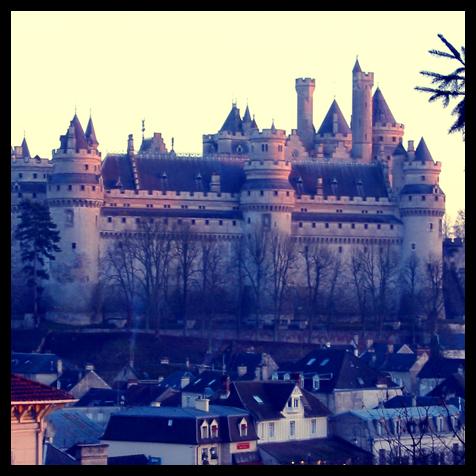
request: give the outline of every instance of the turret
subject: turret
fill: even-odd
[[[297,108],[297,130],[304,146],[308,152],[314,149],[314,141],[315,129],[313,123],[313,95],[315,88],[315,79],[307,78],[297,78],[295,87],[296,89],[298,101]]]
[[[416,253],[420,258],[425,259],[431,254],[435,258],[442,259],[442,219],[445,213],[445,195],[439,185],[439,177],[441,170],[441,162],[434,162],[423,137],[416,150],[412,161],[408,160],[403,162],[403,185],[399,193],[399,205],[400,213],[404,226],[404,238],[402,248],[404,260],[409,257],[412,253]]]
[[[372,155],[372,88],[374,84],[374,73],[363,73],[357,59],[352,73],[353,83],[352,110],[351,127],[353,140],[352,157],[355,159],[361,159],[365,162],[370,162]]]
[[[243,212],[245,226],[249,229],[254,226],[261,226],[266,230],[276,229],[287,233],[291,233],[291,213],[294,206],[294,191],[289,181],[289,177],[291,170],[291,162],[285,159],[284,153],[286,138],[285,130],[276,129],[273,124],[272,128],[261,131],[252,129],[250,136],[250,160],[244,163],[244,168],[246,175],[246,180],[241,190],[240,199],[240,208]]]
[[[98,281],[99,225],[100,208],[103,204],[103,187],[101,175],[101,154],[97,149],[98,143],[91,117],[85,134],[76,113],[65,135],[60,136],[60,148],[53,151],[53,171],[48,178],[47,189],[47,202],[50,208],[52,219],[58,226],[60,232],[62,252],[56,256],[56,260],[51,262],[50,282],[46,291],[51,307],[47,312],[47,320],[61,320],[62,313],[74,303],[75,322],[90,323],[95,317],[93,298]]]

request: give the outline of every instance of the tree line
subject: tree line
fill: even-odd
[[[386,321],[404,321],[417,322],[422,317],[426,319],[428,330],[434,334],[438,318],[443,316],[444,307],[442,289],[443,266],[441,259],[430,256],[423,259],[413,256],[403,265],[397,248],[388,244],[349,245],[346,250],[320,242],[299,243],[286,234],[257,227],[233,241],[213,241],[199,237],[186,225],[166,225],[158,221],[152,221],[123,232],[119,238],[108,239],[101,262],[101,280],[104,285],[106,307],[112,302],[118,310],[124,310],[128,326],[134,325],[134,316],[142,316],[144,327],[160,329],[170,322],[183,325],[183,334],[187,335],[189,321],[195,321],[204,333],[210,333],[217,318],[231,320],[239,335],[244,325],[262,326],[264,322],[273,329],[275,338],[284,321],[305,322],[310,342],[313,329],[323,328],[330,332],[336,322],[351,317],[361,323],[363,333],[370,327],[381,334]]]

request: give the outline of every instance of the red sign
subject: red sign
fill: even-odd
[[[237,450],[248,449],[250,448],[250,443],[248,442],[244,442],[242,443],[237,443]]]

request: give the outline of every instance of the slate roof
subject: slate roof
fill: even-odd
[[[292,393],[297,384],[291,381],[241,381],[230,383],[230,394],[228,398],[220,401],[222,404],[236,406],[243,408],[250,412],[257,421],[275,420],[284,418],[283,412]],[[303,397],[304,413],[305,417],[319,417],[331,414],[330,410],[315,397],[304,389],[301,389]]]
[[[188,444],[194,445],[199,444],[206,444],[215,442],[248,441],[257,439],[256,431],[249,414],[243,410],[226,406],[210,405],[208,412],[203,411],[188,407],[183,408],[177,407],[140,407],[111,415],[107,428],[101,440],[130,441]],[[215,419],[218,424],[218,438],[201,438],[200,425],[206,420],[209,425]],[[240,437],[238,425],[244,417],[248,423],[248,436]]]
[[[393,215],[379,215],[357,214],[346,213],[340,214],[309,212],[292,212],[292,221],[315,222],[328,222],[351,223],[387,224],[401,224],[404,223]]]
[[[404,186],[400,192],[400,195],[421,194],[432,194],[434,190],[435,185],[427,184],[408,184]],[[442,193],[441,191],[440,189],[440,193]]]
[[[318,134],[333,133],[334,114],[337,114],[337,121],[338,127],[337,132],[344,134],[351,134],[352,132],[347,123],[338,105],[336,100],[334,99],[317,133]]]
[[[465,376],[459,373],[455,373],[448,377],[431,391],[426,395],[432,397],[448,396],[448,394],[453,393],[458,397],[465,399]]]
[[[240,117],[240,111],[233,102],[232,108],[224,123],[219,132],[238,133],[242,133],[243,131],[242,125],[242,121]]]
[[[424,163],[425,162],[434,162],[432,157],[426,144],[426,143],[422,137],[415,151],[415,155],[414,160],[420,161]]]
[[[420,371],[417,375],[417,378],[421,379],[425,378],[436,379],[434,378],[443,379],[449,377],[453,374],[458,372],[458,368],[462,368],[464,374],[465,366],[465,359],[452,359],[440,358],[432,356],[424,365]]]
[[[305,388],[312,390],[312,376],[316,373],[320,378],[318,393],[329,393],[338,390],[347,390],[371,388],[375,388],[377,384],[384,381],[389,386],[397,386],[393,382],[387,381],[380,372],[372,368],[362,360],[345,350],[322,349],[315,349],[293,365],[290,371],[300,372],[304,373]]]
[[[123,391],[119,391],[116,389],[107,389],[91,388],[86,394],[82,396],[74,406],[76,407],[97,406],[113,406],[119,404]]]
[[[294,441],[289,441],[278,443],[268,443],[260,444],[260,448],[278,459],[282,465],[297,464],[315,464],[319,461],[329,464],[346,464],[350,458],[353,465],[360,464],[372,464],[372,454],[355,446],[348,442],[338,437],[323,438]]]
[[[72,403],[77,400],[75,397],[63,391],[30,379],[11,373],[11,404],[40,403]]]
[[[26,138],[23,138],[22,145],[21,144],[22,150],[22,157],[24,158],[31,157],[28,146],[26,140]]]
[[[155,385],[147,384],[137,384],[135,385],[131,385],[124,393],[124,397],[126,405],[140,406],[145,405],[149,405],[153,402],[157,400],[163,393],[167,391],[167,387],[161,387],[156,384]]]
[[[73,365],[54,354],[27,353],[11,352],[11,371],[18,374],[57,374],[57,366],[58,360],[62,360],[62,365],[63,371],[69,368],[74,368]]]
[[[394,117],[389,108],[379,87],[378,86],[373,96],[373,102],[372,100],[373,108],[373,126],[377,123],[389,123],[393,124],[396,123]]]
[[[107,464],[108,465],[149,465],[149,459],[143,454],[136,454],[138,455],[118,456],[112,457],[108,457]]]
[[[379,198],[388,196],[383,175],[381,164],[326,163],[328,162],[297,162],[293,164],[289,180],[291,184],[297,193],[317,195],[317,178],[323,178],[323,196],[377,197]],[[303,179],[301,185],[299,185],[299,179]]]
[[[389,353],[388,358],[378,370],[392,372],[404,372],[409,371],[418,359],[418,354]]]
[[[99,438],[103,434],[104,430],[103,426],[93,421],[80,411],[58,411],[51,413],[48,417],[49,424],[48,434],[54,433],[53,440],[54,446],[61,449],[66,449],[78,443],[96,444],[100,442]]]
[[[99,145],[99,144],[97,140],[95,130],[93,124],[92,119],[90,116],[85,134],[85,137],[88,142],[92,144]]]

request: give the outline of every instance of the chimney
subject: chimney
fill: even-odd
[[[196,409],[201,411],[208,412],[209,410],[209,400],[207,399],[197,398],[195,401],[195,407]]]
[[[62,374],[63,370],[62,364],[62,360],[58,359],[57,364],[57,373],[59,377]]]
[[[211,192],[215,192],[219,193],[221,191],[220,180],[220,175],[215,172],[217,171],[213,171],[211,178],[210,189]]]
[[[88,364],[85,366],[85,370],[88,371],[94,371],[94,365],[92,364]]]
[[[181,377],[181,388],[183,388],[189,384],[190,382],[190,376],[186,375],[185,375]]]
[[[301,388],[303,388],[303,374],[300,372],[293,372],[291,375],[291,380],[296,381],[297,385]]]
[[[74,458],[79,461],[80,465],[107,465],[107,452],[108,444],[91,444],[79,443],[74,446]]]
[[[408,143],[407,153],[409,161],[410,162],[412,162],[414,159],[415,155],[414,142],[413,140],[409,140]]]
[[[230,378],[228,375],[224,374],[221,377],[221,387],[220,398],[223,399],[229,398],[228,397],[230,393]]]
[[[318,196],[322,196],[323,194],[323,181],[322,177],[318,177],[317,180],[317,194]]]

